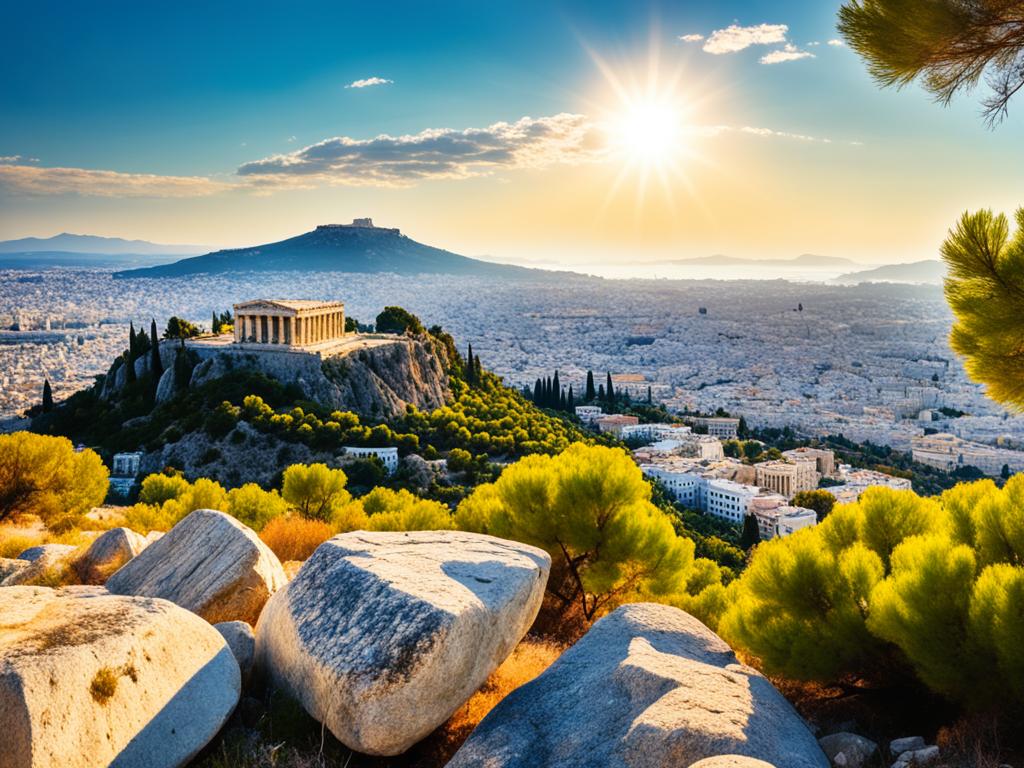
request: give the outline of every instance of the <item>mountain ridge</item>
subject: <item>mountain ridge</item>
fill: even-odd
[[[8,254],[56,253],[93,254],[97,255],[182,256],[202,253],[208,250],[206,246],[181,244],[177,245],[154,243],[149,241],[62,232],[50,237],[28,237],[12,240],[0,241],[0,253]]]

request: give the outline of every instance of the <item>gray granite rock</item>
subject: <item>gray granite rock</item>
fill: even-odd
[[[129,528],[120,527],[107,530],[96,538],[83,555],[74,563],[79,576],[85,584],[98,584],[103,582],[113,573],[144,550],[148,544],[147,539]]]
[[[242,676],[243,686],[248,682],[253,672],[255,655],[255,636],[252,627],[244,621],[230,621],[215,624],[214,627],[224,638],[232,652],[239,666]]]
[[[830,764],[804,722],[771,683],[758,672],[739,663],[728,645],[699,621],[681,610],[661,604],[640,603],[623,606],[597,622],[590,631],[539,677],[514,691],[487,715],[449,763],[449,768],[535,768],[675,768],[716,756],[743,756],[786,768],[827,768]]]
[[[842,732],[828,735],[819,739],[819,743],[826,755],[833,764],[847,768],[862,768],[876,754],[878,748],[876,743],[857,734],[846,732]],[[842,758],[837,757],[842,754]]]
[[[240,620],[254,625],[268,597],[288,582],[277,558],[252,530],[223,512],[201,509],[193,512],[177,523],[167,534],[153,542],[107,580],[106,585],[112,593],[162,597],[196,613],[211,623]]]
[[[352,750],[377,755],[398,755],[431,732],[464,703],[514,648],[533,622],[542,600],[550,564],[548,554],[533,547],[478,534],[449,531],[395,533],[354,532],[337,536],[321,545],[286,587],[270,598],[257,626],[257,666]]]

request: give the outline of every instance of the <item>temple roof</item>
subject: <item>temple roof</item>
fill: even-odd
[[[301,300],[295,299],[260,299],[239,303],[234,305],[235,312],[250,309],[273,307],[297,311],[315,309],[343,309],[344,303],[335,301]]]

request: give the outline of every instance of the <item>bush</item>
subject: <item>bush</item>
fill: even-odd
[[[1024,475],[1016,475],[1001,490],[988,480],[957,487],[934,499],[923,499],[908,491],[869,489],[856,504],[839,505],[821,525],[759,546],[746,572],[731,588],[734,598],[719,626],[724,636],[738,647],[760,658],[767,671],[797,678],[836,681],[846,677],[880,678],[893,671],[893,665],[916,676],[935,692],[979,709],[997,709],[1024,703],[1024,556]]]
[[[306,519],[299,516],[275,517],[261,530],[260,537],[282,562],[292,560],[305,561],[319,545],[334,535],[335,531],[332,526],[321,520]]]
[[[146,505],[161,506],[164,502],[176,499],[188,491],[190,485],[186,479],[179,475],[154,474],[146,477],[141,483],[139,497],[139,502]]]
[[[108,491],[109,473],[96,453],[88,449],[76,452],[68,439],[22,432],[0,436],[0,521],[27,514],[36,514],[53,530],[69,529],[89,509],[102,503]]]
[[[376,331],[380,333],[408,333],[412,335],[421,335],[426,332],[419,318],[400,307],[394,306],[387,306],[376,318]]]
[[[288,505],[276,490],[267,492],[255,483],[249,483],[237,488],[233,489],[227,493],[227,509],[228,513],[257,532],[262,531],[270,521],[287,513]]]
[[[382,531],[448,530],[455,527],[452,516],[447,507],[437,502],[419,498],[406,490],[396,491],[379,486],[361,499],[363,509],[368,517],[366,524],[367,530]]]
[[[336,510],[350,501],[350,494],[346,491],[347,477],[341,469],[329,469],[325,464],[318,463],[310,465],[293,465],[284,470],[282,496],[291,505],[305,518],[324,521],[330,520]]]

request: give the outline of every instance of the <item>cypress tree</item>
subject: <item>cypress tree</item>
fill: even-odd
[[[212,311],[211,333],[215,334],[219,332],[220,322],[216,311]]]
[[[546,377],[544,388],[543,406],[547,408],[551,407],[553,388],[551,377]]]
[[[160,357],[159,344],[159,338],[154,318],[151,323],[151,336],[152,340],[151,353],[151,372],[154,380],[153,383],[154,391],[159,379],[163,372],[163,365]]]
[[[126,383],[134,383],[137,379],[133,360],[130,353],[123,358],[126,369]]]
[[[585,398],[586,402],[591,402],[595,399],[596,395],[593,372],[588,370],[586,379]]]
[[[756,517],[752,514],[747,514],[744,519],[743,527],[740,539],[740,547],[745,550],[748,550],[760,542],[761,540],[759,528]]]
[[[564,404],[562,400],[561,388],[558,371],[554,371],[553,384],[553,407],[557,409],[562,407]]]
[[[44,382],[42,394],[42,409],[45,414],[52,411],[54,407],[54,403],[53,399],[51,386],[48,379],[44,379]]]
[[[648,385],[647,390],[647,403],[649,404],[653,404],[652,393],[652,389],[650,385]]]
[[[567,411],[567,403],[566,394],[564,390],[559,393],[559,409],[563,411]]]
[[[541,378],[537,378],[534,386],[533,395],[533,403],[538,406],[542,405],[543,391],[543,386]]]
[[[605,391],[607,400],[610,404],[614,404],[616,396],[611,377],[610,372],[608,372],[607,375]]]
[[[600,385],[599,384],[597,396],[600,401],[605,401],[605,393],[604,384]]]
[[[132,360],[136,359],[137,355],[137,341],[135,332],[133,322],[130,322],[129,347],[129,359]]]
[[[481,383],[483,379],[483,375],[482,366],[478,353],[475,357],[474,366],[474,379],[477,384]]]
[[[468,345],[466,378],[467,382],[471,384],[474,383],[475,366],[474,365],[474,355],[471,342]]]
[[[574,394],[572,385],[570,384],[568,389],[568,393],[566,401],[566,409],[570,414],[574,413],[575,405],[574,398]]]

